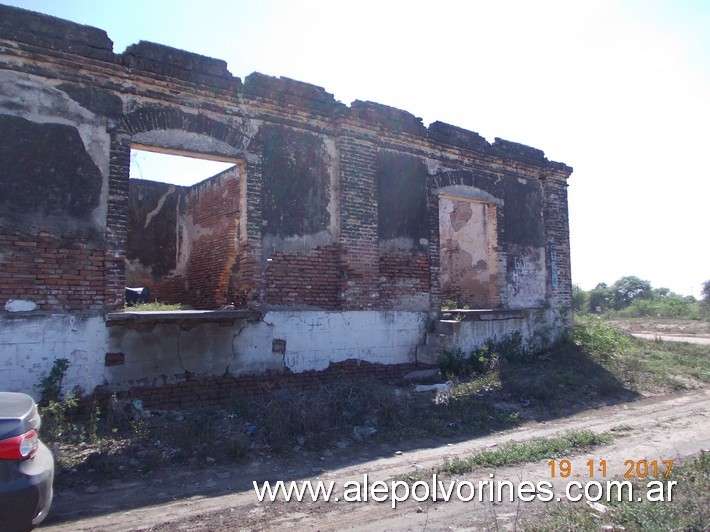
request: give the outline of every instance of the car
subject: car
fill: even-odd
[[[0,392],[0,532],[10,532],[31,530],[45,519],[51,505],[53,494],[54,460],[51,450],[39,438],[41,419],[34,399],[25,393]]]

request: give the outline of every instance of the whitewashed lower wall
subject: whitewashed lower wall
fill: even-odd
[[[286,340],[285,366],[295,373],[311,370],[323,370],[331,363],[354,359],[383,364],[414,363],[416,346],[423,342],[427,320],[427,312],[382,311],[320,312],[310,311],[293,312],[268,312],[263,321],[273,324],[274,338]]]
[[[68,390],[78,386],[89,392],[103,382],[104,356],[106,349],[106,329],[103,316],[53,315],[15,315],[0,318],[0,390],[30,393],[35,399],[39,398],[38,384],[50,371],[56,359],[66,358],[71,362],[66,375],[64,388]]]
[[[454,329],[452,345],[466,353],[482,347],[491,338],[500,341],[505,339],[513,334],[521,333],[524,347],[529,347],[535,350],[549,347],[559,336],[567,324],[559,323],[552,311],[545,309],[523,309],[517,310],[492,311],[478,319],[463,319]]]
[[[428,312],[390,311],[272,311],[247,315],[227,312],[201,313],[120,314],[100,316],[18,314],[0,318],[0,390],[21,391],[39,397],[38,383],[50,372],[55,359],[66,358],[71,362],[64,383],[64,391],[78,387],[90,394],[96,386],[107,385],[115,391],[133,386],[157,386],[181,381],[189,377],[257,374],[285,371],[296,373],[326,369],[330,364],[353,359],[372,363],[395,364],[416,362],[416,346],[423,344],[430,322]],[[453,333],[451,346],[467,352],[481,346],[486,340],[495,337],[500,339],[519,330],[526,340],[540,340],[540,331],[553,330],[550,311],[524,310],[464,319]]]

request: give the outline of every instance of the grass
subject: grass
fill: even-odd
[[[680,343],[648,341],[633,339],[633,347],[626,360],[619,361],[627,376],[634,373],[634,368],[641,368],[641,377],[645,374],[648,385],[663,389],[679,390],[694,387],[692,381],[699,383],[705,383],[710,382],[710,366],[707,361],[710,354],[710,347],[686,343]]]
[[[584,504],[562,504],[546,510],[544,517],[536,517],[524,523],[523,530],[548,532],[563,530],[573,530],[581,532],[601,530],[679,530],[696,531],[707,530],[710,522],[710,454],[704,453],[686,465],[674,467],[668,479],[659,478],[660,481],[676,481],[672,499],[661,502],[650,502],[645,498],[646,483],[636,483],[634,487],[634,495],[638,494],[643,500],[603,503],[610,508],[602,516]]]
[[[123,308],[124,312],[146,312],[150,311],[161,312],[167,312],[183,310],[189,310],[188,308],[180,304],[170,304],[154,301],[155,302],[143,303],[138,303],[132,306],[127,306]]]
[[[484,467],[500,467],[555,458],[613,441],[614,436],[608,433],[597,434],[587,430],[570,431],[558,437],[546,438],[536,438],[523,442],[510,442],[495,450],[482,451],[465,458],[448,459],[436,472],[459,475]]]
[[[596,446],[612,441],[616,436],[609,433],[597,434],[588,430],[576,430],[567,432],[557,437],[543,438],[536,438],[522,442],[510,442],[496,449],[481,451],[467,457],[448,459],[442,464],[433,468],[430,473],[457,475],[468,473],[484,467],[502,467],[561,457],[575,452],[587,450]],[[398,475],[395,479],[411,482],[424,479],[423,472],[415,471],[410,473]]]

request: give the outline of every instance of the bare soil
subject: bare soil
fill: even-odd
[[[684,342],[701,345],[710,345],[710,322],[706,321],[684,320],[679,319],[675,320],[670,319],[656,320],[645,318],[628,318],[609,321],[625,332],[635,337],[647,340],[651,340],[671,342]]]
[[[653,339],[655,336],[660,335],[669,337],[706,338],[710,339],[710,321],[671,319],[656,320],[647,318],[628,318],[624,319],[609,320],[609,321],[625,332],[643,337],[649,337]]]
[[[611,443],[567,457],[581,472],[587,460],[607,460],[608,478],[623,475],[625,460],[655,460],[672,459],[678,462],[697,455],[710,445],[710,388],[704,387],[679,394],[638,398],[632,401],[596,408],[553,420],[531,421],[514,429],[463,441],[426,446],[426,442],[412,442],[411,448],[397,448],[390,445],[366,445],[321,454],[305,453],[297,458],[273,458],[265,456],[247,463],[177,466],[148,473],[129,475],[115,481],[85,477],[83,484],[57,486],[53,507],[43,529],[61,531],[92,530],[261,530],[292,529],[334,530],[338,529],[373,530],[514,529],[522,518],[548,509],[552,503],[405,502],[392,509],[389,503],[305,502],[258,502],[251,481],[334,480],[340,489],[347,480],[361,481],[366,473],[371,481],[390,480],[396,475],[440,465],[447,457],[462,457],[509,442],[556,435],[570,430],[615,431],[620,435]],[[479,470],[459,478],[478,482],[494,473],[496,479],[515,482],[553,480],[557,494],[561,480],[550,478],[550,468],[546,460],[514,467]],[[590,480],[583,474],[579,481]]]

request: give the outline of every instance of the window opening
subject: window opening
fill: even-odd
[[[134,145],[131,151],[125,269],[126,287],[126,305],[149,302],[150,309],[165,311],[181,309],[218,309],[227,303],[230,277],[239,252],[241,231],[240,218],[244,196],[242,190],[245,165],[240,160],[151,147]]]
[[[196,155],[179,152],[170,153],[151,150],[147,146],[142,149],[132,148],[129,178],[172,184],[182,186],[190,186],[222,172],[234,166],[234,161],[228,160],[218,160],[202,158]]]

